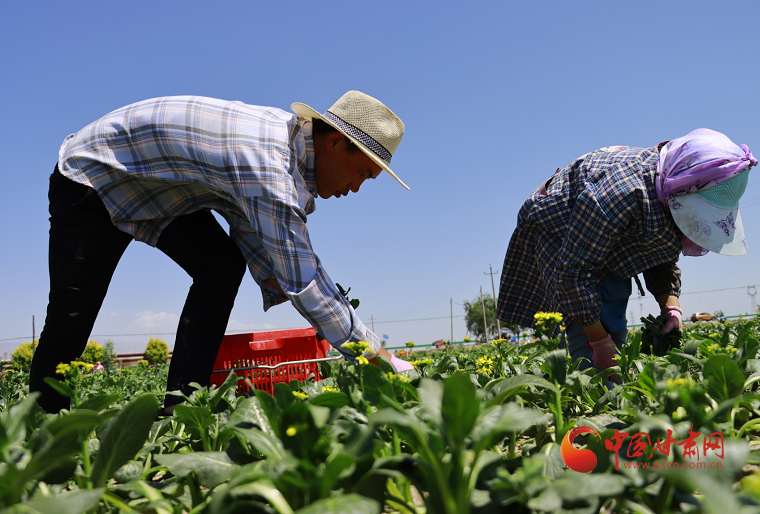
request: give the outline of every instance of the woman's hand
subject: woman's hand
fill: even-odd
[[[657,299],[661,307],[661,313],[665,318],[665,322],[661,330],[661,335],[665,335],[674,329],[677,329],[682,332],[683,330],[682,316],[683,314],[678,297],[671,295],[663,295]]]

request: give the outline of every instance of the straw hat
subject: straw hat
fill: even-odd
[[[310,120],[314,118],[320,119],[327,123],[346,136],[376,163],[391,175],[406,189],[410,189],[404,182],[400,180],[390,168],[391,159],[403,136],[405,127],[402,121],[387,107],[375,98],[358,91],[350,91],[345,94],[323,115],[307,105],[300,103],[293,103],[290,108],[297,114]]]

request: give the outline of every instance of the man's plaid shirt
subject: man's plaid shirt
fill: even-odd
[[[311,124],[284,110],[202,97],[178,96],[147,100],[118,109],[65,139],[59,154],[59,170],[64,176],[95,189],[110,213],[115,226],[154,247],[162,231],[176,217],[200,210],[215,210],[229,222],[231,236],[243,253],[252,276],[262,290],[264,310],[287,300],[336,348],[348,341],[364,340],[372,344],[365,356],[373,357],[380,348],[380,341],[359,319],[350,305],[340,294],[313,251],[306,225],[307,215],[315,210],[316,184]],[[264,280],[275,276],[288,297],[284,298]]]
[[[517,227],[510,240],[502,272],[497,311],[498,318],[506,322],[533,327],[535,312],[561,312],[567,320],[574,319],[586,327],[600,319],[601,300],[596,288],[609,270],[624,278],[631,277],[657,266],[666,265],[675,277],[680,273],[676,265],[682,246],[676,226],[657,199],[654,182],[658,157],[657,148],[607,147],[584,155],[554,175],[546,188],[539,186],[526,201],[519,212]],[[680,291],[672,290],[667,293],[678,295]]]

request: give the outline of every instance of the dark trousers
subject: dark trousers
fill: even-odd
[[[58,364],[78,359],[84,350],[119,259],[133,238],[113,225],[109,213],[94,190],[62,176],[56,168],[50,179],[50,230],[49,253],[50,291],[46,320],[33,360],[30,373],[30,390],[42,393],[37,402],[49,413],[70,407],[69,399],[60,395],[43,381],[47,377],[56,377],[55,369]],[[194,390],[187,384],[194,382],[207,386],[213,366],[246,266],[242,253],[209,211],[198,211],[175,219],[162,231],[157,247],[183,268],[193,279],[180,319],[168,378],[167,391],[179,390],[188,395]],[[180,403],[181,397],[167,395],[165,405]]]

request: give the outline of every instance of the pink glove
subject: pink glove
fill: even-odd
[[[390,360],[393,365],[397,371],[405,371],[414,369],[414,366],[408,362],[398,358],[394,355],[392,355]]]
[[[588,342],[593,351],[592,361],[599,369],[603,370],[618,365],[612,358],[617,354],[617,348],[609,333],[605,338],[601,340],[593,342]]]
[[[682,309],[678,306],[667,306],[661,311],[666,320],[661,330],[661,335],[665,335],[674,329],[677,329],[682,332],[683,331],[682,316]]]

